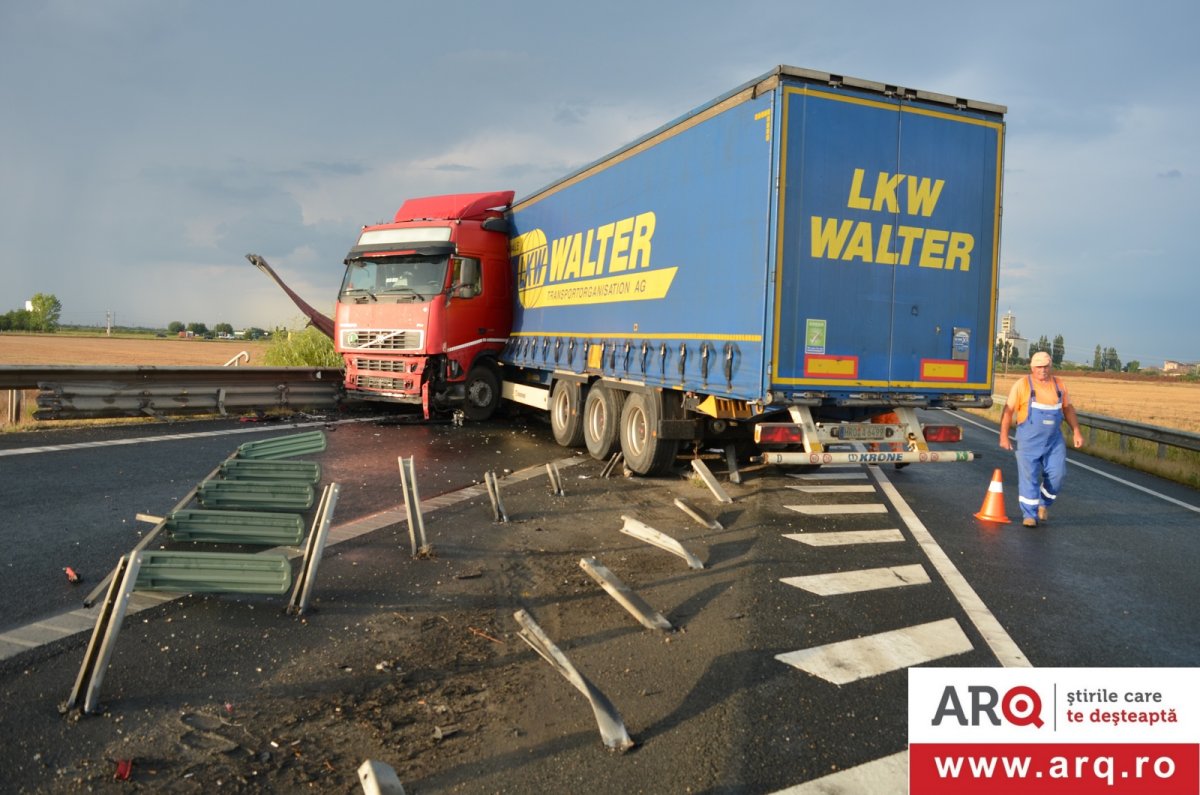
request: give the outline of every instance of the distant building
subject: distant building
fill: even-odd
[[[1163,373],[1169,375],[1181,375],[1200,372],[1200,363],[1189,363],[1172,360],[1166,360],[1162,368]]]
[[[996,344],[999,345],[1006,342],[1012,345],[1015,352],[1021,359],[1028,359],[1030,343],[1027,339],[1021,337],[1017,329],[1015,316],[1010,310],[1002,316],[999,330],[996,337]]]

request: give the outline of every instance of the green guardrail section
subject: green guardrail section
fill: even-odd
[[[174,541],[209,543],[224,543],[281,546],[298,546],[304,537],[305,525],[300,514],[259,512],[186,509],[170,514],[164,527]]]
[[[283,595],[289,591],[292,581],[292,569],[287,557],[282,554],[243,554],[167,551],[144,551],[134,590],[168,591],[186,593],[209,592]]]
[[[247,459],[283,459],[325,451],[327,443],[325,432],[320,430],[244,443],[238,447],[238,458]]]
[[[311,484],[289,481],[209,480],[200,484],[197,490],[197,499],[202,507],[208,509],[234,509],[305,512],[312,507],[314,500],[314,490]]]
[[[315,485],[321,480],[321,468],[319,464],[311,462],[269,459],[233,459],[222,463],[220,471],[222,478],[229,480],[272,480],[305,482]]]

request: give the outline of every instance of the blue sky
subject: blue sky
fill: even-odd
[[[281,292],[243,259],[246,252],[262,253],[313,305],[331,308],[344,257],[362,224],[386,220],[406,197],[511,188],[524,195],[781,63],[1002,104],[1009,107],[999,311],[1013,310],[1024,337],[1064,335],[1068,359],[1090,361],[1096,344],[1115,347],[1123,361],[1200,360],[1200,261],[1194,245],[1200,210],[1200,64],[1194,38],[1200,18],[1195,2],[762,2],[509,2],[225,2],[218,0],[48,0],[0,3],[0,313],[18,308],[36,291],[58,296],[66,323],[102,324],[110,311],[120,324],[162,326],[171,321],[298,327],[303,319]]]

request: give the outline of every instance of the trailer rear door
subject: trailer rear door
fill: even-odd
[[[922,101],[894,94],[796,81],[781,87],[780,195],[772,387],[789,393],[819,391],[841,396],[874,393],[946,394],[990,392],[1000,209],[1003,120],[999,114]]]

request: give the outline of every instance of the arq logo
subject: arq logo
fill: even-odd
[[[985,717],[992,726],[999,726],[1003,722],[997,712],[997,707],[1007,723],[1017,726],[1033,725],[1040,728],[1044,725],[1041,717],[1042,705],[1038,692],[1030,686],[1017,686],[1010,688],[1001,695],[995,688],[985,685],[967,686],[969,709],[963,707],[964,702],[955,686],[949,685],[944,688],[940,702],[931,722],[931,726],[941,726],[944,720],[951,719],[961,726],[980,726]]]

